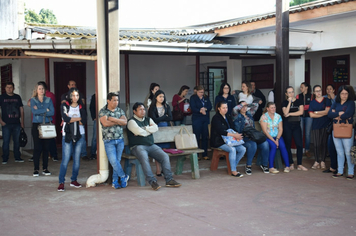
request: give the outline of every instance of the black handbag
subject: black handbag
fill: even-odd
[[[246,126],[243,131],[243,136],[248,138],[252,141],[257,142],[255,143],[260,144],[266,141],[267,139],[266,135],[265,135],[261,132],[256,130],[256,129],[251,126]]]
[[[173,119],[173,121],[179,121],[183,120],[184,116],[184,113],[183,112],[179,107],[178,101],[176,106],[174,106],[172,113]],[[175,107],[177,108],[176,110]]]
[[[27,134],[25,132],[23,128],[21,128],[19,139],[20,148],[21,147],[25,147],[27,143],[28,139],[27,141]]]

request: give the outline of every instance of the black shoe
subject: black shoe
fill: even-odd
[[[251,175],[252,173],[251,166],[245,166],[245,172],[247,175]]]
[[[166,182],[166,187],[180,187],[181,185],[181,183],[179,183],[173,179],[172,179],[168,182]]]
[[[151,184],[152,189],[156,191],[162,187],[155,181],[154,180]]]
[[[39,171],[35,170],[33,174],[34,177],[38,177],[39,175]]]
[[[51,159],[55,162],[59,161],[58,157],[54,157]]]
[[[231,174],[231,176],[241,178],[244,176],[239,172],[235,175],[233,174]]]
[[[48,169],[44,169],[42,173],[42,174],[46,176],[50,176],[51,174],[51,173]]]
[[[327,169],[321,172],[326,173],[332,173],[334,172],[329,169]]]
[[[334,178],[338,178],[343,176],[343,174],[335,173],[337,174],[333,174],[332,177]]]
[[[29,162],[33,162],[33,158],[29,158],[28,160]]]
[[[260,166],[260,167],[263,171],[265,173],[269,173],[269,168],[265,166],[261,165]]]
[[[96,160],[97,158],[98,157],[94,154],[90,156],[91,161],[92,160]]]
[[[25,161],[24,160],[20,158],[21,159],[15,159],[15,162],[21,163]]]
[[[162,175],[162,173],[158,174],[156,174],[156,176],[161,177]]]

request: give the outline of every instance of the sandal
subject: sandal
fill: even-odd
[[[289,168],[291,169],[289,170],[294,170],[294,164],[291,164]]]
[[[326,163],[322,161],[320,164],[321,165],[321,169],[325,169],[326,168],[325,164]]]
[[[297,170],[302,171],[300,170],[304,171],[308,171],[309,170],[305,167],[301,165],[298,165]]]
[[[314,169],[320,169],[320,164],[317,162],[315,162],[311,168]]]

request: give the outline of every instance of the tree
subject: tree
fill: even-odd
[[[25,13],[25,21],[29,23],[33,23],[50,24],[57,24],[57,19],[52,10],[46,9],[41,9],[38,15],[34,10],[27,10],[26,8]]]
[[[41,18],[36,12],[32,10],[27,10],[26,8],[25,13],[25,21],[29,23],[39,23],[41,22]]]
[[[39,16],[42,17],[41,23],[48,24],[57,24],[57,20],[55,15],[54,14],[52,10],[46,9],[41,9],[40,13],[39,11]]]
[[[302,4],[315,1],[317,0],[293,0],[290,2],[290,6],[293,6]]]

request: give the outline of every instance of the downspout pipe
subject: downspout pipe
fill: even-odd
[[[107,4],[107,0],[97,0],[97,72],[96,87],[97,111],[106,104],[107,86],[107,66],[106,39],[107,35],[105,33],[105,4]],[[100,137],[102,137],[102,130],[97,128],[98,155],[98,174],[93,175],[88,178],[86,183],[86,187],[95,187],[96,185],[104,182],[108,179],[109,173],[108,159],[107,158],[103,141]],[[97,120],[97,124],[99,128],[99,120]]]

